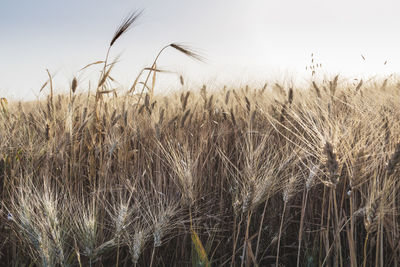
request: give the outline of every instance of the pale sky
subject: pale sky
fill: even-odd
[[[304,69],[312,61],[310,56],[313,52],[315,61],[324,65],[321,72],[356,77],[375,75],[386,75],[400,71],[399,1],[391,0],[326,1],[322,0],[263,0],[205,0],[201,1],[163,0],[130,1],[126,0],[68,0],[0,0],[0,95],[20,99],[31,99],[38,95],[40,87],[47,79],[46,68],[55,74],[55,85],[66,92],[70,82],[79,69],[90,63],[104,58],[108,45],[118,25],[133,10],[144,9],[144,13],[134,28],[118,40],[110,56],[122,55],[111,76],[120,82],[122,89],[130,86],[140,69],[150,65],[159,49],[171,42],[183,43],[194,48],[207,58],[207,63],[195,62],[172,50],[167,51],[160,59],[158,67],[182,74],[184,78],[194,84],[209,83],[219,84],[230,83],[264,82],[268,79],[297,76],[297,80],[309,79],[310,73]],[[167,74],[158,80],[157,89],[170,88],[179,83],[178,75]],[[98,67],[79,75],[81,90],[98,74]]]

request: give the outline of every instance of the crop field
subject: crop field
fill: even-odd
[[[271,81],[262,86],[225,86],[212,91],[207,84],[199,88],[187,88],[181,76],[181,88],[167,95],[154,92],[155,81],[162,71],[157,66],[158,56],[168,49],[198,60],[203,59],[188,47],[173,43],[164,47],[151,66],[144,69],[131,87],[124,91],[117,91],[111,88],[113,68],[117,62],[106,57],[85,67],[85,72],[94,67],[102,67],[101,75],[95,87],[88,90],[74,77],[66,94],[55,94],[51,74],[41,90],[48,99],[28,102],[14,102],[1,98],[0,120],[0,261],[2,266],[397,266],[400,259],[400,197],[399,193],[400,159],[400,82],[397,78],[348,80],[338,75],[323,79],[314,79],[302,86],[280,84]],[[114,44],[130,27],[141,13],[133,13],[118,28],[108,47],[110,51]]]

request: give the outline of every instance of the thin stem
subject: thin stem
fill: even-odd
[[[264,220],[266,209],[268,202],[268,198],[265,203],[263,211],[261,220],[258,233],[256,249],[255,256],[256,261],[257,259],[259,249],[259,245],[261,238],[261,233]]]
[[[364,244],[364,252],[363,250],[364,254],[363,267],[367,266],[366,265],[367,259],[367,245],[369,236],[369,232],[368,230]]]
[[[380,246],[380,266],[384,266],[384,255],[383,248],[384,250],[383,245],[383,234],[384,234],[383,232],[384,228],[383,230],[383,225],[382,223],[380,224],[381,230]]]
[[[118,267],[119,263],[119,238],[118,236],[117,243],[118,241],[117,250],[117,255],[116,258],[117,256],[116,263],[116,267]]]
[[[354,239],[355,235],[354,236],[355,231],[354,229],[355,225],[354,218],[354,197],[355,191],[354,193],[352,189],[351,191],[350,200],[350,233],[348,233],[348,237],[350,253],[351,265],[353,267],[359,266],[357,264],[357,255],[355,245],[356,243]]]
[[[101,81],[104,76],[106,72],[106,69],[109,55],[111,47],[110,45],[107,51],[106,56],[107,57],[105,57],[103,70],[101,74],[101,75],[100,79]],[[98,91],[98,88],[97,89]]]
[[[342,266],[341,244],[340,237],[340,233],[339,226],[340,228],[339,221],[340,221],[337,204],[336,191],[335,189],[332,189],[333,200],[335,216],[335,227],[337,234],[336,246],[336,251],[335,260],[337,264],[336,266],[339,266],[339,260],[340,262],[340,266]]]
[[[231,266],[234,266],[236,250],[237,243],[239,236],[241,228],[242,218],[241,218],[237,227],[237,233],[235,238],[234,243],[232,254]]]
[[[329,233],[330,226],[332,203],[332,190],[329,190],[329,198],[327,215],[326,226],[325,237],[324,241],[325,245],[325,251],[326,253],[325,258],[326,260],[329,256],[330,254],[330,250]]]
[[[149,266],[152,267],[153,266],[153,262],[155,253],[155,247],[153,246],[151,257],[150,264]]]
[[[379,246],[380,234],[381,234],[379,230],[378,229],[378,232],[376,236],[376,242],[375,240],[376,245],[375,254],[375,266],[378,266],[379,256]],[[378,228],[379,229],[379,225]],[[382,264],[381,266],[383,266]]]
[[[323,199],[321,211],[320,229],[323,229],[324,220],[325,210],[325,205],[326,191],[326,187],[324,187],[323,194],[322,200]],[[321,231],[320,234],[320,240],[319,245],[320,243],[319,252],[319,266],[323,265],[322,264],[322,245],[324,241],[324,231]]]
[[[304,219],[306,207],[308,195],[309,190],[307,188],[303,193],[303,202],[302,207],[300,224],[299,231],[298,247],[297,260],[297,267],[299,267],[300,263],[300,253],[301,249],[302,237],[304,223]]]
[[[246,226],[245,237],[243,247],[242,258],[241,267],[242,267],[244,266],[245,256],[247,259],[248,255],[246,253],[247,244],[249,235],[249,230],[251,219],[252,213],[249,208],[247,216],[247,222]]]
[[[281,236],[282,232],[283,225],[283,221],[286,209],[287,202],[285,200],[284,205],[282,213],[280,225],[278,239],[277,252],[275,266],[278,266],[279,260],[280,243]]]

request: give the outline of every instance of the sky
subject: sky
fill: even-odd
[[[167,50],[160,58],[158,67],[172,72],[159,75],[156,90],[168,91],[179,86],[179,75],[183,76],[186,82],[195,86],[204,83],[218,86],[222,84],[258,83],[262,84],[268,80],[292,79],[300,82],[311,78],[310,71],[305,69],[311,62],[311,53],[315,62],[323,64],[318,72],[330,75],[340,74],[347,77],[383,76],[400,71],[400,37],[398,33],[400,1],[391,0],[330,0],[246,0],[205,0],[201,1],[165,0],[146,0],[140,1],[110,0],[0,0],[0,96],[16,99],[34,99],[44,95],[47,88],[39,94],[40,87],[47,79],[46,68],[54,77],[55,87],[61,92],[66,92],[73,77],[78,76],[80,90],[87,88],[89,83],[94,84],[99,75],[99,68],[94,67],[83,71],[78,71],[89,63],[104,59],[110,41],[117,27],[131,11],[144,9],[143,14],[132,29],[117,41],[111,52],[111,58],[119,57],[119,61],[111,74],[119,83],[115,85],[121,92],[129,88],[142,68],[150,66],[158,51],[164,46],[173,42],[182,43],[191,47],[202,54],[206,59],[205,63],[196,62],[172,50]]]

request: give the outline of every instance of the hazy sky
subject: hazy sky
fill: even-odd
[[[393,0],[334,1],[314,0],[247,0],[204,0],[200,1],[164,0],[129,1],[125,0],[68,0],[0,0],[0,96],[29,99],[38,94],[40,87],[47,79],[46,68],[55,74],[56,85],[64,90],[80,68],[91,62],[103,59],[110,40],[116,28],[129,12],[136,9],[144,9],[144,13],[135,27],[118,41],[112,51],[112,57],[121,54],[121,60],[115,68],[113,76],[125,87],[131,84],[141,68],[150,65],[158,50],[168,43],[175,42],[185,43],[200,51],[207,59],[207,63],[197,63],[171,50],[167,51],[160,59],[160,67],[182,74],[186,80],[198,83],[248,82],[252,80],[263,82],[267,79],[297,76],[301,79],[309,77],[310,73],[304,70],[310,63],[312,52],[317,63],[323,63],[323,72],[350,75],[386,75],[400,70],[400,36],[398,32],[400,24],[400,2]],[[78,76],[83,88],[93,75],[98,75],[98,69],[94,68]],[[177,76],[170,74],[165,80],[172,84],[178,81]]]

